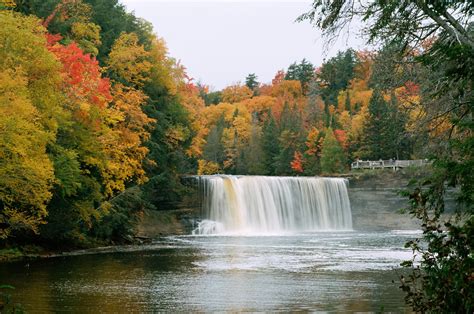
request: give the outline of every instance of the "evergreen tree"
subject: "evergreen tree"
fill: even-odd
[[[255,73],[250,73],[252,74],[248,74],[245,80],[245,85],[250,89],[253,91],[255,96],[258,95],[258,91],[259,83],[257,80],[258,78]]]
[[[328,174],[337,173],[343,173],[346,167],[347,160],[343,149],[335,137],[332,129],[328,128],[322,145],[320,162],[321,164],[321,171]]]
[[[244,160],[246,167],[246,174],[256,175],[261,174],[265,174],[264,159],[264,155],[262,137],[262,131],[261,127],[257,124],[257,118],[254,116],[252,120],[251,132],[249,141],[248,146],[244,147]]]
[[[153,126],[148,142],[146,144],[149,150],[148,158],[154,162],[147,167],[147,173],[150,179],[145,186],[145,194],[153,205],[165,207],[172,206],[179,202],[185,190],[180,180],[179,173],[187,173],[191,167],[186,156],[185,151],[190,144],[189,134],[185,126],[189,125],[188,113],[180,103],[178,97],[174,95],[169,95],[167,91],[161,85],[149,83],[146,87],[147,95],[150,97],[147,104],[144,109],[148,116],[158,121]],[[173,144],[168,141],[171,129],[182,129],[184,138],[179,143]]]
[[[268,112],[268,118],[265,120],[262,131],[262,139],[263,161],[263,165],[265,170],[264,174],[269,175],[275,175],[275,159],[279,152],[278,140],[279,134],[277,125],[271,110],[271,108]]]
[[[397,159],[410,159],[412,151],[412,144],[405,127],[408,119],[407,113],[400,110],[395,94],[392,89],[390,96],[389,109],[389,114],[387,128],[393,143],[393,147],[392,152],[393,156],[389,158],[395,157]]]
[[[317,77],[323,87],[321,92],[325,104],[330,105],[330,104],[337,105],[337,97],[340,91],[345,89],[348,87],[349,83],[354,77],[354,69],[357,63],[357,58],[353,49],[349,49],[343,52],[340,52],[334,57],[323,63],[317,75]]]
[[[392,158],[392,150],[390,147],[391,144],[389,138],[388,122],[389,114],[389,109],[388,105],[379,89],[375,89],[369,102],[369,117],[365,123],[364,128],[364,132],[360,152],[360,157],[375,160]]]
[[[216,124],[216,125],[211,128],[207,137],[206,142],[203,149],[203,156],[205,160],[214,162],[218,164],[222,168],[225,158],[224,149],[224,145],[222,141],[222,135],[226,124],[224,119],[224,115],[222,114]]]
[[[313,65],[305,59],[304,59],[298,64],[295,62],[289,66],[285,76],[285,80],[300,80],[302,88],[304,95],[308,92],[309,88],[309,84],[313,78],[315,73],[315,70]]]
[[[364,126],[364,132],[359,153],[360,157],[375,160],[381,159],[402,158],[410,158],[410,147],[409,142],[405,135],[405,129],[406,115],[401,112],[398,107],[395,95],[392,92],[390,101],[385,100],[382,93],[379,89],[375,89],[369,103],[369,117]]]
[[[304,137],[301,116],[295,107],[291,108],[288,103],[285,103],[280,119],[279,136],[278,140],[279,152],[275,159],[275,170],[277,175],[290,175],[294,173],[291,167],[291,162],[293,161],[295,152],[300,148],[302,141]]]
[[[346,92],[345,107],[345,111],[346,109],[349,113],[353,112],[351,110],[351,105],[349,92],[347,90]]]

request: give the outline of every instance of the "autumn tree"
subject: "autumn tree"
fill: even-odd
[[[0,91],[0,239],[7,239],[11,233],[21,232],[25,234],[39,231],[38,227],[45,222],[47,211],[46,207],[52,196],[51,190],[55,181],[53,163],[47,152],[47,148],[54,140],[58,122],[55,116],[62,114],[59,105],[61,98],[58,89],[60,80],[59,71],[60,67],[55,58],[46,48],[45,30],[34,17],[26,17],[10,12],[0,12]]]
[[[223,89],[221,93],[222,101],[225,102],[230,103],[234,103],[249,99],[253,96],[253,92],[250,88],[245,85],[236,84],[227,87]]]
[[[94,220],[98,220],[106,211],[106,207],[97,208],[96,204],[103,202],[109,196],[119,189],[116,185],[118,177],[110,174],[111,169],[105,149],[108,135],[112,131],[106,122],[108,117],[107,107],[111,99],[109,80],[102,78],[98,62],[92,57],[84,52],[74,43],[65,46],[56,41],[61,38],[57,36],[52,36],[48,41],[48,48],[61,63],[61,72],[62,80],[61,91],[66,96],[62,105],[64,111],[67,115],[67,121],[59,125],[57,139],[49,150],[55,166],[55,173],[57,178],[54,195],[49,206],[48,224],[41,228],[42,236],[52,242],[73,241],[78,241],[80,237],[90,229]]]
[[[304,173],[308,175],[315,175],[320,173],[320,159],[322,142],[324,138],[322,136],[324,135],[314,125],[308,132],[305,143],[305,149],[303,157]]]
[[[139,41],[138,36],[134,33],[122,33],[114,43],[109,54],[107,64],[108,64],[109,76],[117,82],[133,88],[141,88],[149,79],[152,65],[150,61],[150,54]]]
[[[297,151],[294,152],[294,157],[290,164],[291,165],[291,169],[297,173],[302,173],[304,172],[303,165],[303,156],[301,152]]]

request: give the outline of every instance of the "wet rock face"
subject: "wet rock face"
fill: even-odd
[[[376,173],[363,174],[358,177],[349,178],[349,197],[351,204],[353,223],[354,230],[407,230],[420,229],[419,220],[412,218],[409,213],[401,214],[400,210],[409,206],[408,199],[399,195],[400,191],[406,189],[409,181],[427,175],[426,173],[409,173],[406,171],[384,171]],[[453,191],[448,191],[446,198],[446,214],[448,215],[453,211],[454,205],[454,195]]]
[[[412,218],[409,214],[401,214],[400,210],[408,205],[408,199],[401,197],[396,193],[403,187],[397,188],[366,188],[351,187],[349,190],[349,196],[351,203],[353,226],[354,230],[388,230],[386,229],[408,230],[419,229],[419,225],[417,220]]]

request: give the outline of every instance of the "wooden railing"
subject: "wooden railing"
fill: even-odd
[[[352,163],[351,166],[352,169],[366,169],[387,168],[391,168],[395,169],[408,167],[411,166],[422,166],[427,165],[432,163],[426,159],[424,160],[390,160],[368,161],[358,160]]]

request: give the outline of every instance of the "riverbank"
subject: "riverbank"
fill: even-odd
[[[161,236],[190,234],[193,229],[195,228],[194,223],[198,217],[199,211],[197,208],[182,208],[184,209],[164,210],[144,210],[136,227],[136,240],[144,239],[143,240],[155,238]]]
[[[147,244],[156,238],[161,236],[190,234],[194,227],[193,224],[196,218],[197,209],[189,208],[182,209],[162,210],[153,210],[145,209],[141,215],[135,227],[134,235],[126,238],[120,243],[113,244],[102,242],[92,242],[86,247],[73,247],[68,250],[61,248],[46,248],[39,245],[28,245],[12,247],[8,247],[0,250],[0,262],[7,262],[21,260],[28,260],[74,254],[78,252],[83,255],[86,252],[99,252],[103,250],[110,251],[115,247],[121,248],[132,245],[138,245]]]

